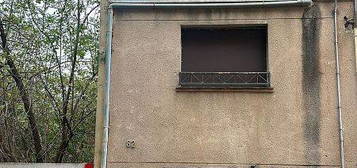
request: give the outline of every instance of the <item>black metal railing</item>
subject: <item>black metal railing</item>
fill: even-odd
[[[251,87],[270,87],[270,72],[179,72],[179,83],[180,87],[197,88],[230,88]]]

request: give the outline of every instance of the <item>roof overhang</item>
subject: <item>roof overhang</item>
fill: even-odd
[[[306,6],[312,4],[312,0],[114,0],[110,2],[112,8],[138,8],[142,7],[151,8],[185,8],[189,7],[194,8],[194,7],[199,8],[232,7],[267,6],[286,6],[291,5]]]

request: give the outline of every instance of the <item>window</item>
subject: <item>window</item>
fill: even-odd
[[[183,27],[181,31],[182,35],[182,58],[181,71],[179,75],[179,84],[181,88],[231,88],[254,87],[270,87],[269,74],[267,71],[267,58],[266,54],[267,42],[267,30],[266,26],[247,26],[245,27]]]

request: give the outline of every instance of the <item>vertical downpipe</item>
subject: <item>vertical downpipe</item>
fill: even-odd
[[[354,6],[354,28],[353,26],[354,30],[354,36],[355,52],[355,68],[357,73],[357,0],[354,0],[353,4]]]
[[[353,1],[354,9],[354,28],[353,26],[354,30],[354,37],[355,53],[355,69],[357,73],[357,0],[355,0]]]
[[[356,24],[356,27],[353,28],[354,35],[355,41],[355,61],[356,59],[355,65],[356,73],[357,71],[357,27],[356,29],[357,25]],[[357,18],[356,16],[354,20],[357,20]],[[355,3],[357,3],[356,1]],[[356,12],[356,9],[355,10]]]
[[[101,164],[100,168],[106,168],[107,166],[108,147],[109,131],[109,121],[110,114],[109,110],[110,98],[110,87],[111,75],[110,77],[111,71],[111,66],[112,46],[112,37],[113,17],[113,9],[111,5],[109,5],[108,10],[108,14],[106,38],[105,62],[105,92],[104,96],[103,123],[103,134],[102,149]]]
[[[339,46],[338,38],[338,34],[337,15],[337,2],[338,4],[337,0],[334,0],[334,46],[335,50],[336,70],[336,74],[337,94],[337,106],[339,123],[339,127],[340,145],[340,154],[341,164],[341,168],[345,168],[344,153],[344,140],[343,131],[344,133],[343,126],[342,112],[341,105],[341,96],[340,77],[340,72],[339,53],[339,49],[338,44]]]
[[[357,73],[357,29],[355,26],[354,28],[354,36],[355,50],[355,67]],[[357,20],[357,18],[356,16],[354,20]]]

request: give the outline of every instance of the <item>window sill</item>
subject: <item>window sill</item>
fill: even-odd
[[[234,87],[230,88],[224,87],[221,88],[217,87],[208,87],[204,88],[200,87],[190,87],[184,86],[186,87],[180,86],[179,85],[176,89],[176,92],[239,92],[258,93],[273,93],[274,91],[272,87]]]

